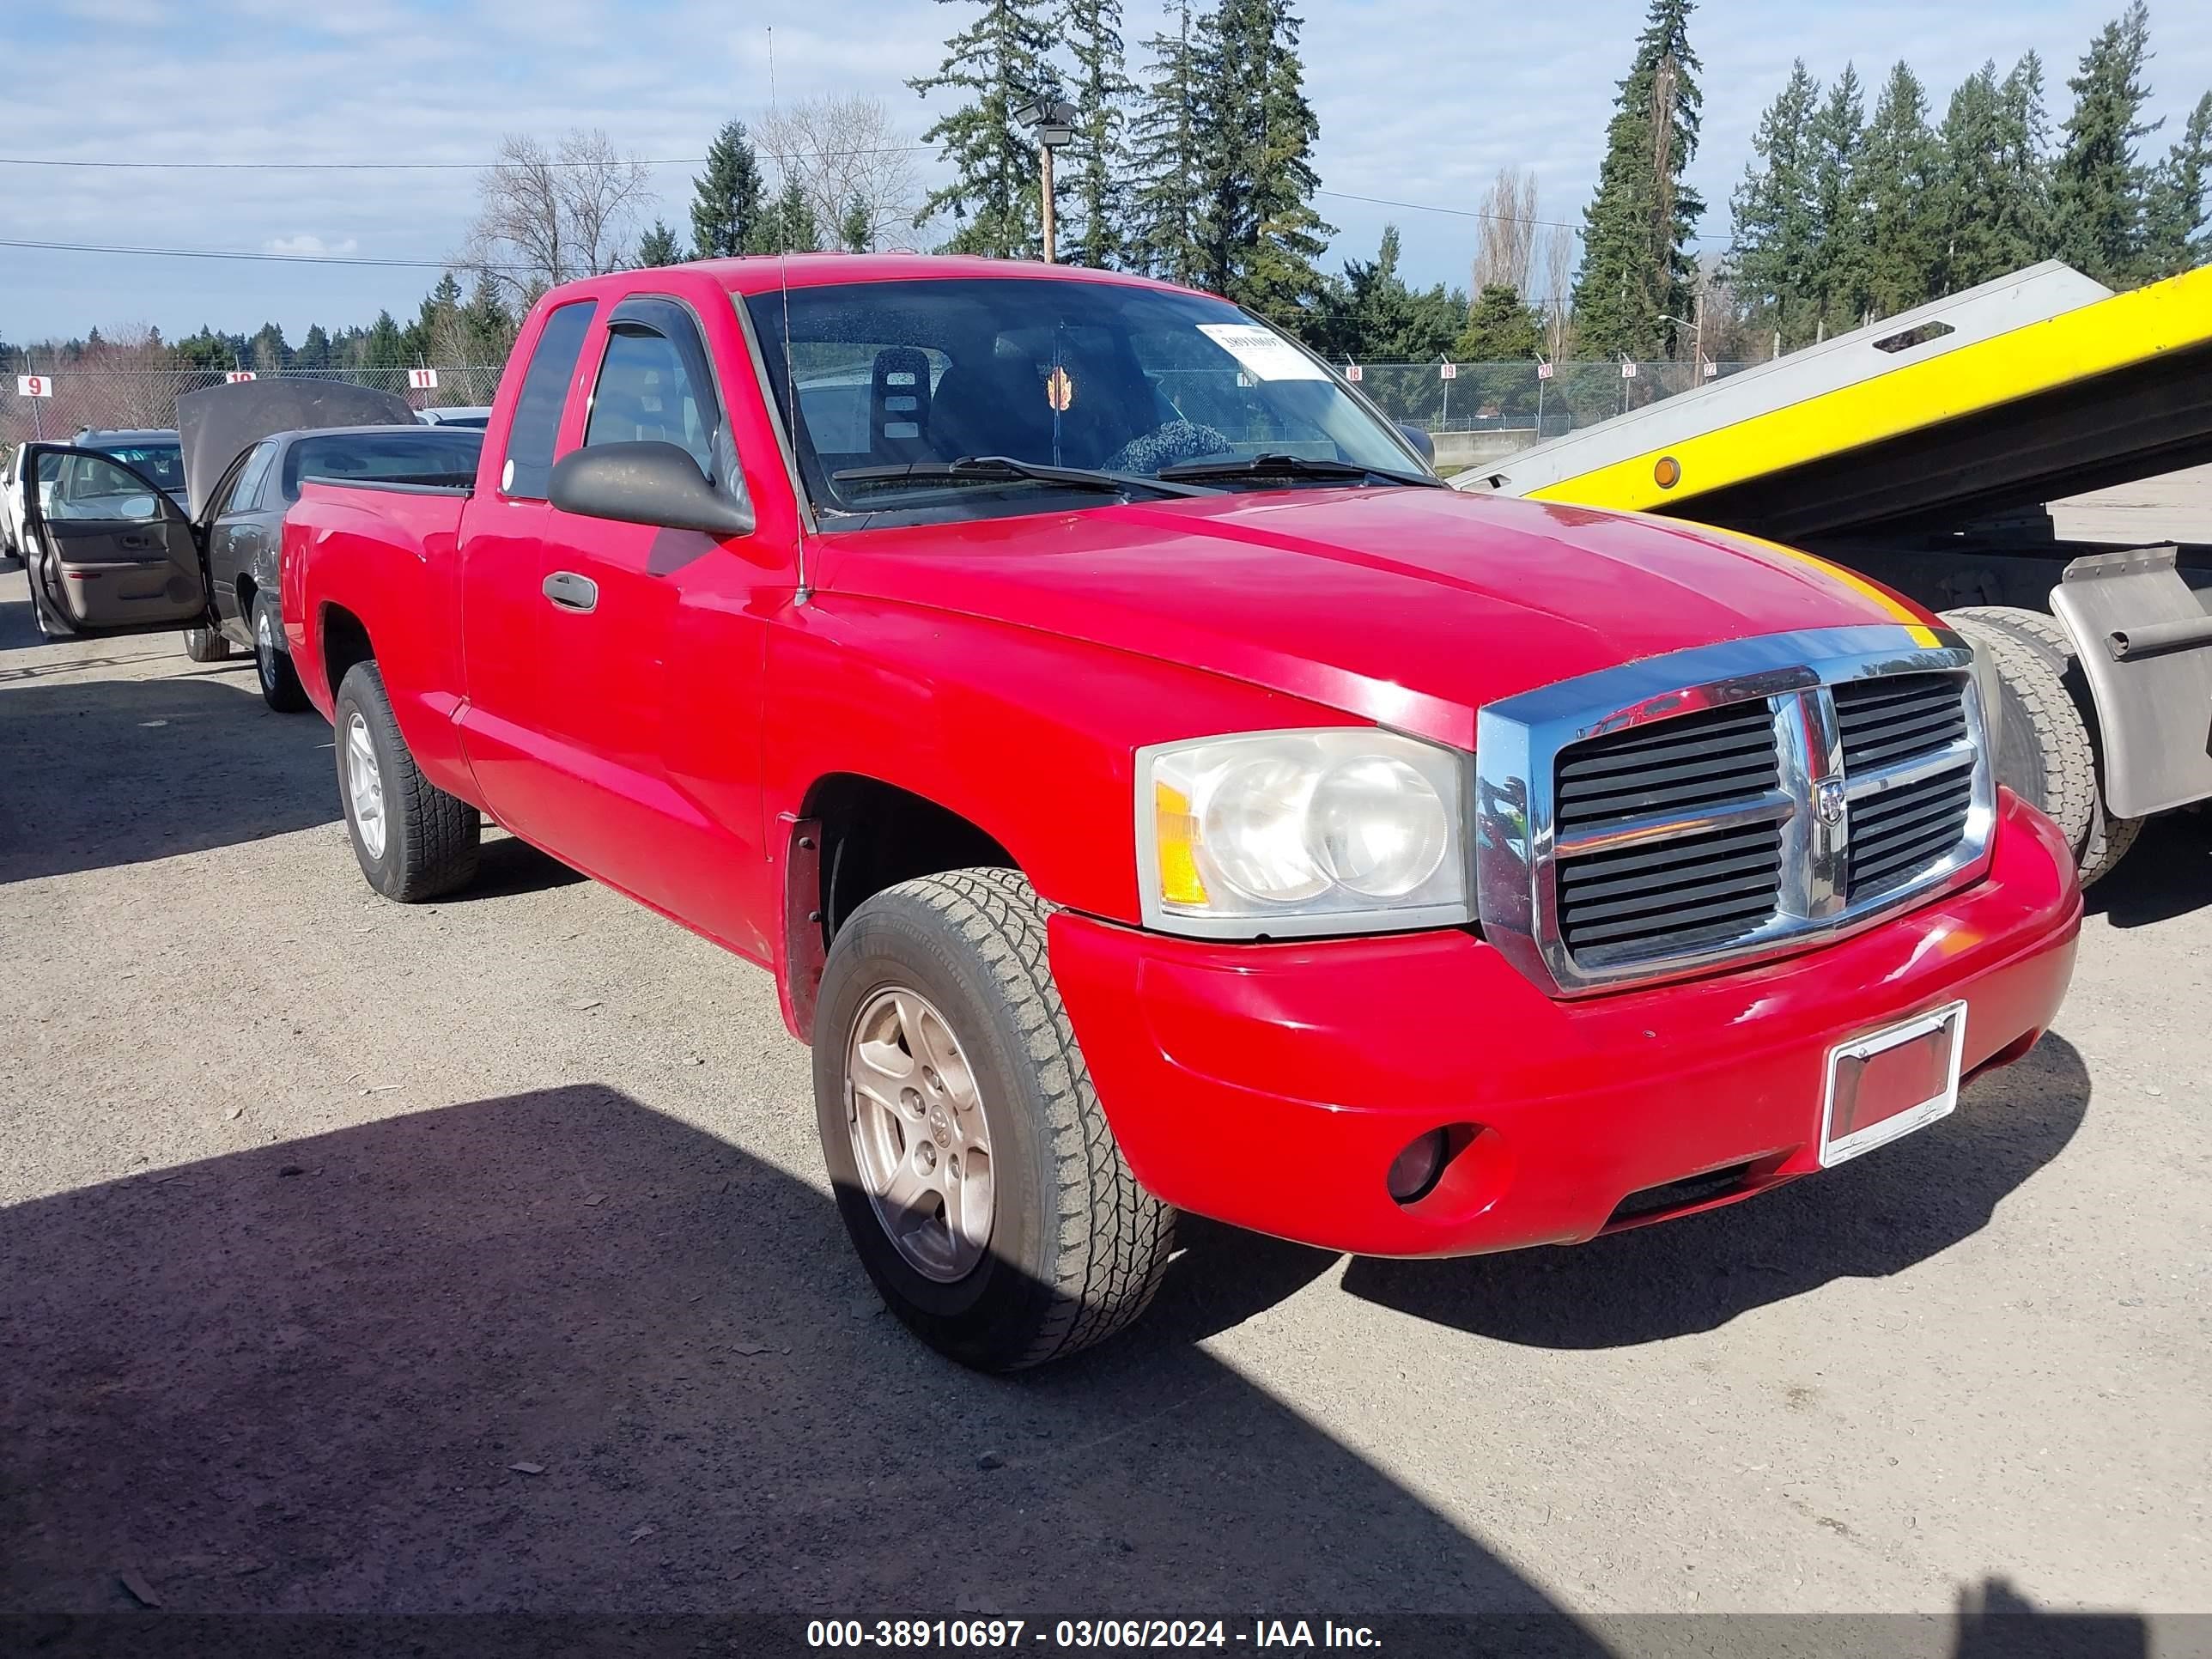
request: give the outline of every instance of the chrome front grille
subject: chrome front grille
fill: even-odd
[[[1961,839],[1972,802],[1972,771],[1962,750],[1970,738],[1964,686],[1954,675],[1900,675],[1838,685],[1833,692],[1845,768],[1851,777],[1870,777],[1885,769],[1931,761],[1938,769],[1900,781],[1896,787],[1853,800],[1848,829],[1846,893],[1854,901],[1911,880],[1923,867],[1942,856]]]
[[[1532,692],[1481,710],[1477,740],[1477,877],[1484,933],[1541,982],[1572,994],[1791,950],[1853,930],[1979,868],[1994,817],[1994,791],[1967,649],[1952,635],[1874,626],[1768,636],[1646,659]]]

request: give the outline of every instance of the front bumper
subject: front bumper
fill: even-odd
[[[1583,1240],[1626,1221],[1624,1200],[1718,1170],[1729,1176],[1635,1209],[1639,1222],[1731,1200],[1815,1170],[1826,1054],[1835,1043],[1963,997],[1967,1003],[1966,1070],[2016,1056],[2053,1018],[2070,977],[2082,906],[2073,860],[2059,831],[2041,814],[2003,793],[1988,877],[1854,938],[1790,958],[1681,983],[1573,1001],[1551,1000],[1474,934],[1458,931],[1325,942],[1219,944],[1163,937],[1061,911],[1049,923],[1051,966],[1109,1122],[1136,1178],[1165,1202],[1224,1221],[1333,1249],[1385,1255],[1450,1255]],[[1474,1132],[1431,1193],[1408,1206],[1391,1200],[1384,1174],[1416,1135],[1454,1125]]]

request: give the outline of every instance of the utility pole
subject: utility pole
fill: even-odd
[[[1043,261],[1055,262],[1055,210],[1054,177],[1054,151],[1073,141],[1077,112],[1075,105],[1058,97],[1039,96],[1013,112],[1013,121],[1033,131],[1040,149],[1041,207]]]

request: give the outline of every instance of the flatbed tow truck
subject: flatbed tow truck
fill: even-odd
[[[2038,265],[1458,475],[1455,488],[1692,520],[1790,547],[1933,608],[1996,663],[2004,696],[1999,778],[2056,817],[2073,842],[2086,884],[2117,865],[2148,816],[2212,799],[2212,525],[2197,524],[2166,544],[2141,547],[2059,538],[2048,504],[2212,461],[2212,267],[2118,295],[2060,263]]]

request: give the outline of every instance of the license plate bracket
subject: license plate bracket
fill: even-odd
[[[1828,1051],[1819,1161],[1823,1168],[1832,1167],[1941,1119],[1956,1108],[1960,1085],[1967,1004],[1963,1000],[1839,1044]]]

